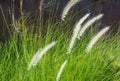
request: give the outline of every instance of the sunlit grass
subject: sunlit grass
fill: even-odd
[[[66,60],[68,61],[67,62],[60,77],[60,81],[115,81],[120,80],[120,75],[118,75],[118,72],[120,68],[119,63],[117,60],[120,53],[119,35],[116,34],[116,36],[112,37],[108,34],[104,35],[93,47],[88,53],[85,52],[86,48],[86,47],[91,39],[96,33],[95,29],[92,29],[82,36],[81,40],[77,40],[75,43],[70,55],[68,54],[69,55],[66,54],[72,34],[73,30],[72,31],[73,27],[69,25],[71,23],[59,22],[61,23],[57,22],[55,24],[51,24],[50,22],[44,25],[40,25],[37,27],[31,26],[29,29],[25,23],[25,21],[24,21],[19,24],[18,24],[21,28],[20,33],[16,32],[11,36],[10,40],[0,46],[0,81],[56,81],[57,75],[59,71],[61,66],[64,62]],[[41,59],[35,67],[30,69],[29,72],[27,69],[30,62],[35,53],[40,49],[44,48],[47,45],[53,41],[57,41],[56,45],[47,52],[46,53]],[[34,27],[35,28],[37,29],[33,31]],[[43,34],[44,30],[46,32]]]

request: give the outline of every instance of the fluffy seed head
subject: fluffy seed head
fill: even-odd
[[[28,70],[30,70],[33,65],[33,67],[36,66],[39,61],[46,52],[56,44],[56,42],[53,42],[51,43],[41,50],[38,50],[36,53],[33,57],[31,61],[28,66]]]
[[[87,19],[90,14],[89,13],[87,14],[81,18],[77,24],[76,24],[74,29],[72,38],[71,38],[67,52],[67,54],[70,54],[74,44],[75,40],[77,37],[79,31],[81,27],[81,24]]]
[[[93,46],[102,36],[103,35],[109,30],[109,27],[107,27],[103,28],[100,32],[99,31],[97,35],[95,35],[95,36],[89,43],[86,49],[87,54],[90,50],[91,50]]]
[[[61,74],[64,68],[67,63],[67,60],[65,60],[63,64],[61,66],[59,71],[57,75],[56,81],[59,81],[60,79]]]
[[[80,38],[83,34],[87,28],[88,28],[94,23],[98,20],[102,18],[103,16],[103,14],[100,14],[96,16],[91,19],[86,23],[85,24],[81,30],[80,31],[78,35],[78,39],[80,39]]]
[[[63,10],[61,17],[62,18],[60,19],[64,21],[67,14],[71,8],[73,6],[81,0],[70,0]]]

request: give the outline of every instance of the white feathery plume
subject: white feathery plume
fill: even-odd
[[[91,19],[86,23],[85,24],[81,30],[80,31],[78,35],[78,39],[80,39],[80,38],[87,28],[88,28],[95,22],[103,17],[103,14],[100,14],[96,16]]]
[[[60,19],[64,21],[67,14],[71,8],[73,6],[81,0],[70,0],[63,10],[61,17],[62,18]]]
[[[81,24],[87,19],[90,14],[89,13],[87,14],[80,19],[79,21],[76,25],[74,29],[72,38],[71,38],[69,46],[67,52],[67,54],[70,54],[74,44],[75,40],[76,39],[78,34],[81,27]]]
[[[65,60],[63,64],[61,66],[56,78],[56,81],[59,81],[60,79],[61,74],[64,68],[67,63],[67,60]]]
[[[33,67],[37,65],[37,64],[44,54],[56,44],[56,42],[53,42],[51,43],[41,50],[38,50],[34,56],[33,57],[28,66],[28,70],[30,70],[32,66],[33,66]]]
[[[86,49],[87,54],[90,50],[91,50],[93,46],[102,36],[103,35],[109,30],[109,26],[104,28],[99,32],[97,33],[99,34],[95,35],[95,36],[89,43]]]

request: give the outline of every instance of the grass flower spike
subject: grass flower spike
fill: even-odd
[[[41,50],[38,50],[37,52],[33,57],[31,61],[28,66],[28,70],[30,70],[32,66],[33,66],[33,67],[37,65],[37,64],[44,54],[56,44],[56,42],[53,42],[51,43]]]
[[[66,16],[68,12],[71,8],[73,6],[81,0],[70,0],[68,4],[67,4],[63,10],[61,17],[62,18],[60,19],[64,21]]]
[[[61,74],[64,68],[67,63],[67,60],[65,60],[63,64],[62,64],[60,69],[57,75],[56,81],[59,81],[60,79]]]
[[[106,27],[104,28],[91,40],[88,45],[86,49],[87,54],[90,50],[91,50],[93,46],[102,36],[103,35],[109,30],[109,27]]]
[[[98,16],[94,17],[91,19],[86,23],[85,24],[81,30],[80,31],[78,35],[78,39],[80,39],[80,38],[87,28],[88,28],[95,22],[103,17],[103,14],[99,14]]]
[[[67,52],[67,54],[70,54],[74,44],[75,40],[76,39],[78,34],[81,27],[81,24],[87,19],[90,14],[86,14],[86,15],[82,17],[76,25],[74,29],[72,38],[71,38],[69,46]]]

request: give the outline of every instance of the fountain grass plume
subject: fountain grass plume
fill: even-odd
[[[81,18],[77,24],[76,24],[74,29],[72,38],[71,38],[67,52],[67,54],[70,54],[74,44],[75,40],[76,39],[78,34],[81,27],[81,24],[87,19],[90,14],[89,12],[88,14],[87,14]]]
[[[109,26],[104,28],[99,32],[97,33],[99,34],[95,35],[95,36],[89,43],[86,49],[87,54],[92,48],[95,44],[102,36],[103,35],[109,30]]]
[[[100,20],[103,16],[103,14],[100,14],[96,16],[91,19],[87,22],[85,24],[83,27],[80,31],[78,35],[78,39],[80,40],[80,38],[83,34],[87,28],[88,28],[94,23],[98,20]]]
[[[59,81],[60,79],[61,74],[64,68],[67,63],[67,60],[65,60],[63,64],[61,66],[56,78],[56,81]]]
[[[72,6],[73,6],[80,1],[82,0],[70,0],[63,10],[61,17],[61,20],[65,21],[65,18]]]
[[[56,42],[53,42],[51,43],[41,50],[38,50],[34,56],[33,57],[28,66],[28,70],[30,70],[32,66],[33,67],[36,66],[39,61],[46,52],[54,46],[55,46]]]

